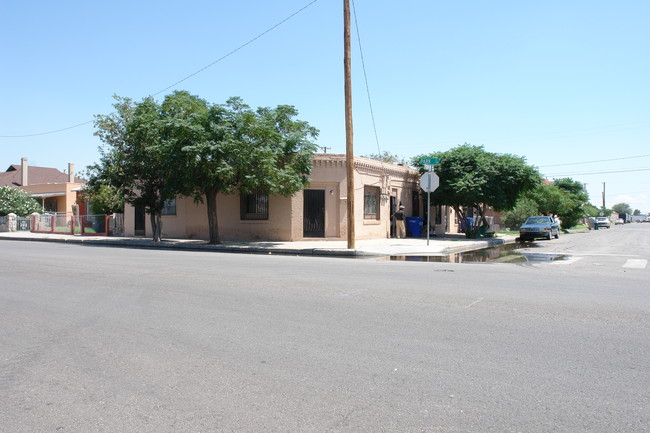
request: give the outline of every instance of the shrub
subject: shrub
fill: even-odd
[[[4,216],[10,213],[13,213],[19,216],[26,216],[35,212],[42,213],[42,207],[36,200],[30,197],[28,193],[22,190],[6,186],[0,187],[0,216]]]

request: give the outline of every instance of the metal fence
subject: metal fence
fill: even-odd
[[[123,214],[102,215],[83,215],[74,220],[74,234],[84,235],[107,236],[120,236],[124,234]]]
[[[37,233],[48,233],[77,235],[114,236],[122,236],[124,233],[124,221],[123,214],[101,215],[84,215],[75,217],[69,213],[48,213],[44,214],[34,214],[28,217],[18,217],[0,216],[0,232],[19,231],[29,231]]]
[[[31,217],[18,217],[13,215],[11,216],[0,216],[0,232],[31,231]]]
[[[16,220],[16,225],[15,230],[18,231],[31,231],[31,218],[29,217],[17,217]]]
[[[32,215],[31,228],[31,232],[42,233],[73,234],[73,219],[72,215],[64,213],[46,213],[44,214],[38,214]]]

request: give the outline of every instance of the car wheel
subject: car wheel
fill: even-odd
[[[547,240],[551,240],[552,238],[552,232],[549,232],[547,236]]]
[[[559,239],[559,230],[558,230],[555,235],[555,239]]]

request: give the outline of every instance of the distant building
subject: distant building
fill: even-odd
[[[0,172],[0,186],[8,186],[26,191],[28,193],[42,204],[43,211],[57,213],[73,213],[73,205],[77,202],[79,192],[85,184],[84,180],[75,176],[73,163],[68,163],[68,174],[54,168],[32,166],[28,166],[28,158],[22,157],[20,165],[12,165],[4,172]],[[81,215],[86,214],[85,203],[79,203]]]

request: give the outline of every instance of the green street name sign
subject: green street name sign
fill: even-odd
[[[425,165],[435,165],[440,164],[440,159],[438,158],[420,158],[419,163]]]

